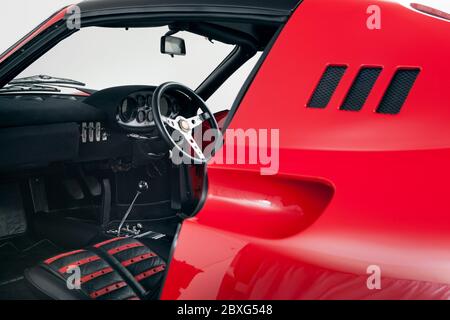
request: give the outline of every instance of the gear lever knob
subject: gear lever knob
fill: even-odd
[[[147,191],[149,188],[148,183],[145,181],[140,181],[138,184],[138,189],[137,191],[142,193],[143,192]]]

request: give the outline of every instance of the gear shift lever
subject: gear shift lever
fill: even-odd
[[[149,188],[148,183],[145,181],[140,181],[138,185],[137,193],[136,194],[126,213],[125,214],[120,223],[117,232],[117,236],[120,236],[121,234],[122,228],[124,224],[131,212],[137,200],[142,193],[147,191]]]

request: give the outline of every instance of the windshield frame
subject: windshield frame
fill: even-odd
[[[58,11],[45,20],[14,44],[6,50],[0,55],[0,69],[2,66],[3,62],[11,56],[22,48],[29,42],[40,34],[59,21],[63,20],[66,15],[68,10],[70,10],[71,6],[68,6]]]
[[[126,23],[135,23],[136,19],[147,21],[145,27],[153,27],[170,25],[177,21],[197,23],[204,22],[205,16],[197,17],[191,13],[179,13],[162,17],[160,13],[156,14],[148,13],[131,13],[127,12],[120,15],[107,16],[90,14],[86,16],[82,16],[80,29],[70,29],[67,22],[73,5],[62,9],[52,16],[31,32],[17,45],[3,54],[4,58],[0,63],[0,88],[2,88],[37,60],[63,40],[84,28],[93,26],[102,27],[109,26],[134,27]],[[219,89],[222,84],[238,69],[257,53],[256,45],[248,39],[232,35],[229,37],[225,36],[225,41],[217,40],[217,41],[235,45],[235,49],[222,61],[212,73],[208,75],[196,90],[200,97],[206,100]],[[233,17],[227,16],[227,21],[234,21]],[[242,15],[236,15],[237,20],[242,19]],[[183,30],[188,32],[199,33],[189,30]]]

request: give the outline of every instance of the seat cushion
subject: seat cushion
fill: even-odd
[[[166,263],[157,255],[141,242],[130,238],[113,238],[88,248],[64,253],[48,259],[37,266],[26,270],[25,277],[34,290],[46,298],[68,300],[92,299],[105,300],[149,299],[157,297],[163,278]],[[79,289],[73,288],[74,280],[79,269]]]

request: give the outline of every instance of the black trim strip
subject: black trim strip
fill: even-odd
[[[57,11],[45,20],[38,25],[24,36],[19,40],[16,42],[2,53],[0,55],[0,59],[1,59],[11,51],[32,35],[38,30],[42,27],[52,19],[58,14],[62,11],[68,8],[69,7],[65,7],[60,10]]]

